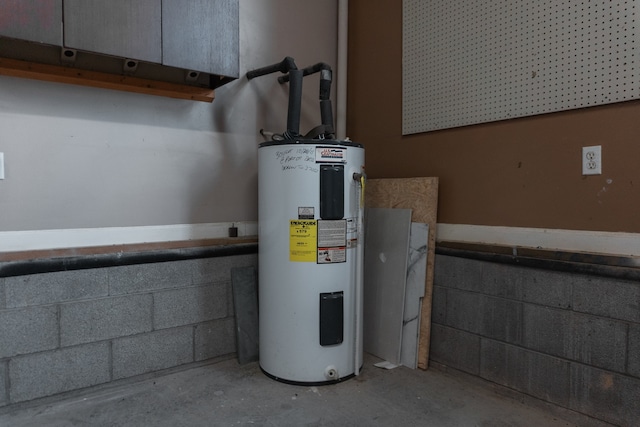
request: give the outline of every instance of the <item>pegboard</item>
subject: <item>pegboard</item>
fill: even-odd
[[[475,1],[453,0],[403,0],[403,135],[409,134],[624,101],[640,98],[640,26],[639,22],[640,0],[618,1],[590,0],[489,0]]]

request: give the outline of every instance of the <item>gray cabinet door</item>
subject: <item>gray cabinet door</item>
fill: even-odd
[[[162,0],[162,18],[163,64],[166,65],[231,77],[239,77],[239,0]]]
[[[60,46],[62,45],[62,0],[0,0],[0,36]]]
[[[66,47],[121,57],[158,63],[162,62],[161,0],[64,0],[64,43]]]

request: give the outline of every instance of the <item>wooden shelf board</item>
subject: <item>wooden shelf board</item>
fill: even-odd
[[[27,78],[46,81],[81,85],[102,88],[119,90],[182,99],[186,99],[205,102],[212,102],[214,98],[214,89],[158,81],[133,77],[79,69],[54,65],[43,64],[12,59],[0,58],[0,75]]]

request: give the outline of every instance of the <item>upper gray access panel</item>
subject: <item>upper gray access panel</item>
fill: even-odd
[[[1,36],[47,44],[61,46],[62,44],[62,0],[0,0],[0,36]]]
[[[64,7],[65,20],[64,27],[64,42],[66,47],[87,51],[157,63],[162,63],[162,9],[160,0],[64,0]]]
[[[230,77],[239,77],[239,0],[162,0],[162,7],[163,24],[162,29],[163,51],[163,64],[198,71]]]

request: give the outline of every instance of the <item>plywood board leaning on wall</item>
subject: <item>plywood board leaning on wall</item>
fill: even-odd
[[[431,322],[432,295],[435,254],[435,239],[437,216],[438,188],[438,177],[422,177],[420,178],[374,179],[367,180],[365,194],[365,206],[369,208],[389,208],[412,209],[412,222],[425,223],[429,225],[428,251],[427,258],[427,271],[425,283],[425,294],[422,304],[420,316],[421,320],[420,327],[418,357],[418,367],[422,369],[428,369]]]

